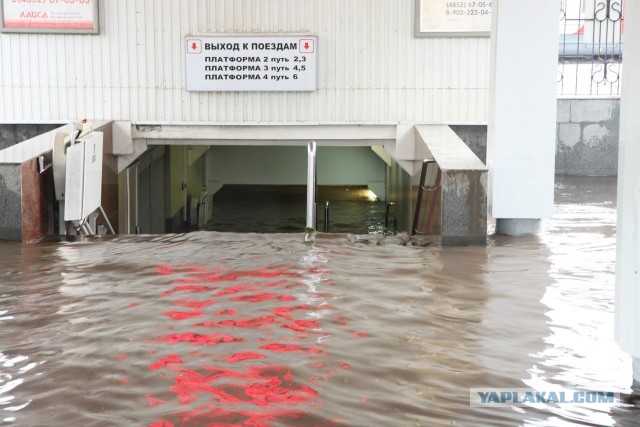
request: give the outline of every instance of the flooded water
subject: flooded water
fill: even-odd
[[[523,407],[469,407],[469,388],[515,388],[589,390],[629,393],[631,389],[631,360],[613,342],[615,235],[615,180],[562,178],[558,184],[556,213],[537,238],[490,237],[487,248],[445,248],[401,246],[391,237],[381,244],[351,243],[342,235],[320,235],[315,244],[303,244],[301,234],[244,234],[205,232],[167,236],[136,236],[68,243],[45,243],[27,246],[4,242],[0,244],[0,425],[15,426],[451,426],[503,426],[638,425],[640,412],[627,404],[583,405],[534,404]]]
[[[213,211],[212,220],[206,227],[210,231],[237,232],[285,233],[300,232],[305,229],[307,186],[260,186],[226,185],[213,196]],[[317,230],[325,231],[326,202],[328,202],[328,224],[330,233],[386,234],[393,233],[393,221],[395,210],[390,211],[389,226],[385,228],[386,203],[379,201],[376,196],[365,187],[351,186],[319,186],[317,196]]]

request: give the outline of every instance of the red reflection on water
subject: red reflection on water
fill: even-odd
[[[267,357],[261,354],[253,352],[243,352],[239,353],[236,353],[229,356],[226,360],[227,363],[236,363],[247,360],[256,359],[267,359]]]
[[[166,403],[166,401],[159,399],[158,399],[154,397],[150,394],[146,394],[146,396],[148,400],[148,405],[151,407],[159,405]]]
[[[279,298],[280,296],[276,294],[266,293],[257,294],[237,296],[232,298],[233,301],[246,302],[257,303]]]
[[[225,309],[226,310],[222,310],[214,312],[215,315],[218,316],[228,315],[232,316],[234,315],[238,315],[238,314],[235,310]]]
[[[243,339],[223,334],[214,334],[206,335],[188,332],[190,333],[183,333],[167,335],[160,338],[159,342],[165,342],[170,344],[174,344],[182,342],[187,342],[193,345],[216,345],[221,343],[242,342]]]
[[[275,425],[326,425],[338,422],[311,415],[310,409],[322,407],[319,393],[311,386],[321,379],[326,381],[337,372],[316,359],[326,352],[315,341],[318,335],[326,335],[319,320],[308,318],[310,312],[319,312],[333,308],[325,303],[317,306],[283,304],[297,301],[294,296],[277,292],[304,285],[298,279],[303,276],[291,265],[245,270],[210,268],[200,265],[160,266],[155,269],[159,276],[175,275],[170,286],[159,295],[163,298],[181,297],[168,303],[188,310],[168,310],[161,313],[177,322],[201,316],[204,320],[196,324],[181,322],[172,323],[166,330],[173,331],[187,325],[195,330],[161,335],[148,342],[156,345],[171,346],[172,353],[150,363],[148,368],[171,382],[169,389],[175,396],[175,401],[164,401],[146,393],[148,406],[178,404],[185,409],[149,423],[149,427],[198,426],[265,427]],[[291,366],[279,364],[285,353],[287,361],[309,359],[315,362],[302,365],[321,371],[304,382],[298,382]],[[221,357],[207,347],[228,344],[230,351]],[[329,293],[315,293],[310,296],[314,301],[333,298]],[[321,274],[327,271],[311,267],[304,274]],[[208,307],[215,304],[229,307],[215,311]],[[201,351],[187,351],[185,346],[200,346]],[[234,336],[220,332],[226,328],[234,328]],[[351,370],[347,363],[337,363],[342,370]],[[183,294],[199,294],[204,296],[197,299],[187,297]],[[210,333],[196,333],[197,328],[207,328]],[[228,316],[216,321],[211,316]],[[244,283],[230,285],[240,280]],[[338,316],[338,321],[346,320]],[[168,353],[159,349],[158,353]]]
[[[276,317],[269,315],[264,315],[256,318],[251,318],[234,321],[235,320],[226,320],[218,322],[219,325],[226,326],[232,326],[242,328],[257,328],[261,326],[273,323]]]
[[[171,311],[165,311],[164,314],[169,317],[170,317],[175,320],[182,320],[200,316],[204,313],[200,312],[202,311],[196,310],[191,312]]]
[[[204,300],[206,301],[192,299],[190,298],[183,299],[177,300],[172,303],[172,305],[177,306],[188,307],[194,309],[201,309],[207,306],[218,303],[220,300]]]
[[[202,293],[211,291],[217,289],[217,288],[211,286],[207,286],[199,285],[200,286],[192,285],[181,285],[175,287],[172,289],[161,294],[161,298],[167,297],[175,293],[184,291],[189,292],[197,292]]]
[[[238,285],[230,287],[216,293],[215,292],[215,296],[223,296],[237,293],[247,291],[257,291],[259,288],[255,286],[244,284],[242,285]]]
[[[170,364],[181,364],[186,363],[181,359],[180,355],[174,354],[171,355],[167,356],[156,362],[149,365],[149,369],[153,370],[157,370],[162,368]]]

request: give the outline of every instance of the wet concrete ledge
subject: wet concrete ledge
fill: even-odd
[[[487,191],[488,169],[484,164],[465,143],[448,125],[420,125],[416,127],[418,137],[426,144],[436,163],[442,172],[441,205],[441,237],[443,246],[457,246],[486,245],[487,229]]]

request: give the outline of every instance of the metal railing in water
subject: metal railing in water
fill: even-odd
[[[619,96],[622,71],[621,63],[623,48],[624,18],[624,0],[561,0],[558,77],[558,96],[591,96],[596,95]]]
[[[434,160],[428,160],[423,163],[417,197],[411,234],[416,235],[420,234],[425,235],[434,235],[434,223],[436,210],[439,206],[438,200],[440,193],[442,174],[440,169]]]

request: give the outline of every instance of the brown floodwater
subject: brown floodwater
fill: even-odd
[[[490,236],[487,247],[453,248],[402,246],[394,236],[380,243],[352,242],[343,235],[319,235],[315,244],[303,244],[301,234],[263,234],[203,232],[161,236],[130,236],[28,245],[0,242],[0,426],[436,426],[564,426],[579,425],[628,426],[640,424],[640,410],[620,402],[603,405],[575,404],[538,404],[521,407],[470,407],[469,388],[513,388],[589,390],[631,393],[631,360],[613,341],[615,242],[615,179],[559,179],[556,188],[556,212],[537,237],[517,238]]]

